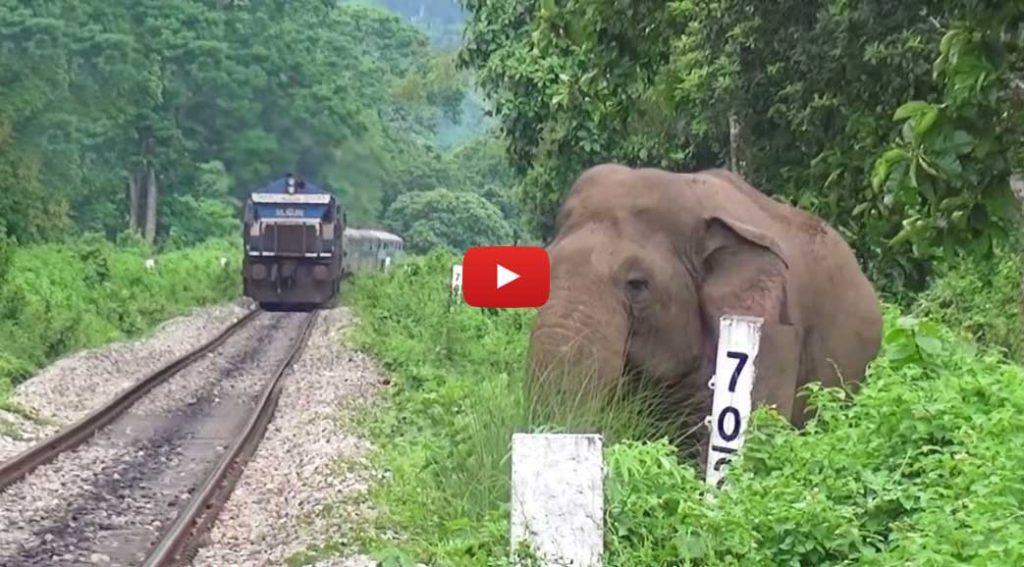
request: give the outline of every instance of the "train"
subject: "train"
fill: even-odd
[[[267,310],[304,310],[317,307],[337,305],[342,280],[358,272],[388,270],[404,251],[404,241],[400,236],[384,231],[348,227],[346,211],[333,193],[288,173],[265,186],[252,191],[245,202],[243,228],[243,293]]]
[[[366,271],[385,271],[389,269],[391,264],[402,255],[404,247],[404,240],[399,236],[389,232],[373,229],[357,229],[346,227],[343,236],[344,249],[343,266],[343,275]]]

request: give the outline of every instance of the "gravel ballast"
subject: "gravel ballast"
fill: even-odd
[[[322,311],[302,356],[284,379],[281,398],[261,444],[247,466],[192,565],[216,567],[256,567],[284,565],[287,559],[327,543],[345,545],[347,530],[360,526],[371,512],[363,497],[371,479],[365,460],[371,448],[368,442],[348,432],[345,422],[387,382],[385,375],[368,356],[344,348],[341,337],[355,322],[347,307]],[[61,359],[18,388],[11,400],[53,422],[44,426],[0,410],[0,424],[16,423],[18,438],[5,437],[0,427],[0,460],[8,458],[81,417],[144,376],[213,338],[252,306],[248,302],[202,309],[164,324],[145,338],[80,353]],[[61,468],[69,455],[63,455],[39,480],[41,489],[28,496],[37,500],[26,520],[40,520],[42,510],[57,510],[76,488],[132,482],[121,465],[124,458],[138,463],[117,446],[90,447],[86,467]],[[85,555],[51,548],[53,565],[117,565],[116,553],[104,551]],[[34,527],[13,517],[0,519],[0,532],[9,532],[0,547],[25,544],[24,538],[49,537]],[[373,567],[375,562],[366,557],[334,551],[342,557],[319,560],[316,567]],[[140,528],[111,509],[108,542],[120,529],[127,538]],[[166,402],[141,400],[135,410],[159,410]],[[172,381],[165,386],[168,401],[186,394]],[[147,530],[160,530],[163,524],[158,522]]]
[[[229,445],[251,413],[254,400],[273,371],[287,355],[305,317],[300,314],[269,314],[262,314],[219,347],[157,387],[77,450],[66,452],[0,494],[0,565],[137,565],[212,468],[225,447]]]
[[[241,301],[235,303],[197,309],[188,315],[169,320],[141,339],[117,343],[100,348],[82,351],[59,360],[16,388],[9,400],[41,419],[42,423],[27,419],[15,413],[0,410],[0,461],[7,460],[80,418],[151,373],[212,339],[251,308],[251,302]]]
[[[356,501],[368,485],[364,460],[371,448],[368,442],[344,431],[343,421],[385,384],[384,374],[368,356],[345,349],[340,336],[354,322],[348,308],[341,307],[323,312],[302,357],[288,373],[274,417],[261,444],[245,470],[208,536],[209,542],[191,563],[195,567],[259,567],[284,564],[288,557],[328,542],[344,541],[346,534],[338,532],[338,525],[357,526],[370,511]],[[314,564],[320,567],[372,567],[376,563],[365,557],[353,555],[337,559],[326,559]]]

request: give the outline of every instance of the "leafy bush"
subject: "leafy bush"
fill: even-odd
[[[152,271],[145,269],[146,249],[136,246],[117,247],[99,237],[84,236],[76,244],[50,244],[13,249],[5,280],[0,283],[0,401],[12,387],[29,377],[42,366],[65,353],[141,333],[158,322],[177,315],[194,306],[217,302],[239,295],[240,278],[236,269],[220,267],[220,256],[227,256],[237,265],[238,244],[230,240],[211,241],[192,249],[175,251],[155,257],[156,268]]]
[[[606,453],[606,564],[610,566],[655,565],[887,565],[1020,564],[1024,559],[1024,525],[1018,518],[1024,497],[1019,471],[1024,469],[1024,371],[992,353],[982,353],[932,322],[901,317],[895,308],[887,308],[884,350],[870,370],[868,382],[852,405],[841,390],[808,389],[819,416],[798,434],[772,412],[756,411],[743,457],[729,471],[730,488],[708,503],[704,484],[689,464],[679,462],[672,447],[625,413],[599,421],[580,421],[559,427],[534,419],[519,390],[531,313],[520,311],[489,312],[447,304],[448,276],[453,257],[437,252],[424,259],[410,259],[390,275],[360,276],[350,294],[361,321],[356,339],[392,371],[395,382],[384,408],[367,415],[367,429],[381,447],[379,462],[389,473],[372,494],[381,511],[378,534],[399,531],[398,539],[372,537],[366,542],[392,565],[419,561],[448,566],[503,565],[507,555],[508,449],[512,431],[597,428],[610,433]]]
[[[999,248],[994,259],[976,259],[970,256],[962,256],[942,267],[931,287],[918,296],[914,310],[916,315],[936,320],[962,332],[965,336],[979,343],[1004,349],[1009,357],[1018,362],[1024,362],[1024,319],[1022,319],[1021,286],[1024,275],[1024,265],[1018,252],[1004,246]]]
[[[1024,528],[1017,519],[1024,495],[1019,476],[1024,456],[1013,448],[1024,442],[1024,371],[990,354],[981,355],[933,323],[900,318],[889,312],[884,355],[872,367],[869,384],[851,407],[839,392],[811,389],[821,416],[799,435],[766,412],[759,412],[741,462],[730,471],[732,489],[720,494],[712,505],[702,499],[703,485],[689,470],[671,463],[671,450],[663,445],[628,444],[610,448],[609,565],[741,565],[752,564],[851,565],[950,565],[959,564],[1018,565],[1024,557]]]

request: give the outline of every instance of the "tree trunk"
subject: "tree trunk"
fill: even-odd
[[[1014,171],[1010,177],[1010,185],[1013,193],[1022,209],[1024,211],[1024,171]],[[1020,285],[1019,304],[1022,314],[1024,318],[1024,276],[1023,274]],[[1024,250],[1019,252],[1024,255]]]
[[[743,154],[743,145],[742,124],[739,118],[734,112],[729,115],[729,137],[730,159],[730,169],[737,174],[741,176],[745,176],[746,163]]]
[[[158,190],[153,166],[149,166],[148,169],[145,226],[145,240],[151,244],[155,241],[157,219],[158,197]]]
[[[133,233],[137,233],[139,228],[139,221],[140,189],[137,173],[131,172],[128,179],[129,205],[129,230]]]
[[[1023,210],[1024,208],[1024,171],[1017,171],[1010,175],[1010,185],[1012,190]]]

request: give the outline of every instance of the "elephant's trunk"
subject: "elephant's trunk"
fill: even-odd
[[[530,341],[531,393],[536,401],[538,395],[549,402],[556,400],[559,406],[598,403],[617,391],[621,381],[629,332],[629,322],[624,304],[609,291],[595,294],[576,288],[554,290],[547,304],[539,312]]]

